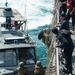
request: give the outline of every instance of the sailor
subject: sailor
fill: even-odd
[[[63,29],[70,30],[69,27],[69,22],[67,18],[66,19],[66,14],[65,13],[61,13],[60,16],[60,22],[61,20],[60,24],[57,24],[53,27],[59,27],[59,30]]]
[[[11,18],[10,17],[6,17],[6,26],[4,26],[8,29],[12,28],[11,27]]]
[[[72,28],[74,31],[75,19],[75,0],[67,0],[67,3],[66,3],[68,11],[67,14],[67,18],[69,21],[71,16],[72,18]]]
[[[34,75],[44,75],[44,71],[43,68],[44,70],[43,66],[42,66],[40,61],[37,61],[34,69]]]
[[[27,69],[28,68],[24,67],[24,63],[22,61],[21,63],[20,61],[19,66],[15,71],[14,69],[14,73],[17,73],[17,75],[26,75],[27,71]]]
[[[67,11],[67,9],[66,4],[67,0],[59,0],[60,2],[60,15],[62,12],[66,13]]]
[[[74,45],[70,35],[72,33],[68,30],[63,29],[59,31],[58,30],[55,26],[52,30],[53,33],[57,35],[57,38],[61,44],[56,46],[57,47],[58,47],[64,50],[64,55],[66,62],[66,66],[67,70],[65,70],[65,72],[72,75],[72,55],[74,47]]]

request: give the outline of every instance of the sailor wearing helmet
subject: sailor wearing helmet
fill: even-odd
[[[47,67],[43,67],[40,61],[37,61],[34,69],[34,75],[44,75],[44,70],[43,69]]]
[[[18,68],[13,72],[16,73],[19,75],[26,75],[27,69],[28,68],[24,67],[24,63],[22,62],[20,62]]]

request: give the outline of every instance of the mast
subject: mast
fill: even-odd
[[[7,0],[6,1],[5,5],[7,8],[8,4]]]
[[[24,9],[24,16],[25,20],[24,31],[26,31],[27,33],[27,42],[29,39],[28,34],[28,30],[27,21],[27,12],[26,12],[27,0],[25,0]]]
[[[27,17],[26,8],[27,0],[25,0],[24,7],[24,15],[25,21],[24,30],[26,30],[27,21]]]

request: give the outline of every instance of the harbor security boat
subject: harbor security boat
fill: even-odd
[[[0,22],[0,75],[14,75],[14,74],[13,70],[17,68],[18,64],[22,61],[24,62],[27,69],[27,73],[29,73],[26,75],[33,75],[34,67],[35,64],[37,59],[36,58],[36,44],[31,38],[28,34],[28,32],[29,31],[25,30],[27,20],[24,19],[22,15],[21,17],[21,14],[15,9],[13,9],[9,7],[7,7],[7,1],[6,3],[6,7],[0,8],[0,16],[1,18],[5,18],[5,22],[3,23]]]

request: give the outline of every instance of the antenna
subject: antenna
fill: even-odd
[[[7,8],[8,4],[7,0],[6,1],[5,5]]]
[[[28,39],[29,40],[28,33],[28,25],[27,27],[27,41]],[[28,42],[29,42],[29,41],[28,41]]]
[[[25,22],[24,30],[26,30],[27,19],[26,8],[27,0],[25,0],[24,10],[24,14]]]
[[[24,30],[26,30],[27,31],[27,35],[26,36],[27,36],[27,40],[29,40],[29,37],[28,37],[27,14],[26,14],[26,4],[27,4],[27,0],[25,0],[25,6],[24,7],[25,7],[25,9],[24,10],[25,25],[24,25]],[[27,29],[27,30],[26,30]],[[28,41],[29,42],[29,41]]]

